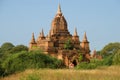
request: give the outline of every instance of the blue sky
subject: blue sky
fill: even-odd
[[[83,38],[83,36],[85,31],[87,32],[87,36],[90,43],[90,46],[91,50],[97,49],[95,50],[100,50],[107,44],[111,42],[120,42],[120,0],[0,0],[0,45],[1,45],[5,42],[10,42],[14,44],[15,45],[23,44],[27,46],[29,45],[29,42],[31,38],[32,32],[36,33],[35,34],[36,39],[37,38],[42,28],[43,28],[46,35],[49,31],[51,27],[51,22],[53,19],[57,11],[58,5],[60,2],[62,11],[66,19],[68,24],[68,28],[71,34],[73,34],[74,30],[75,26],[76,27],[81,41]]]

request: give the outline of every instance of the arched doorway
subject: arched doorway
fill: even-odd
[[[73,60],[72,65],[73,63],[75,67],[77,64],[76,60]]]

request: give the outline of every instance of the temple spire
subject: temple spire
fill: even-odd
[[[74,31],[74,36],[78,36],[76,27]]]
[[[61,9],[61,7],[59,3],[58,8],[57,14],[62,14]]]
[[[44,37],[44,32],[42,28],[41,37]]]
[[[32,35],[31,43],[35,43],[35,39],[34,34],[33,32]]]
[[[83,42],[88,42],[86,34],[86,32],[84,33]]]

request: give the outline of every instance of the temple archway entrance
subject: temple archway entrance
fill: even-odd
[[[74,59],[72,63],[75,67],[77,64],[76,59],[75,61]]]

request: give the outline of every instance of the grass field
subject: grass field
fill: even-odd
[[[55,70],[47,69],[31,70],[27,70],[23,72],[17,73],[0,79],[1,80],[120,80],[120,66],[112,66],[110,67],[101,67],[97,69],[93,70],[82,70],[66,69],[57,69]]]

